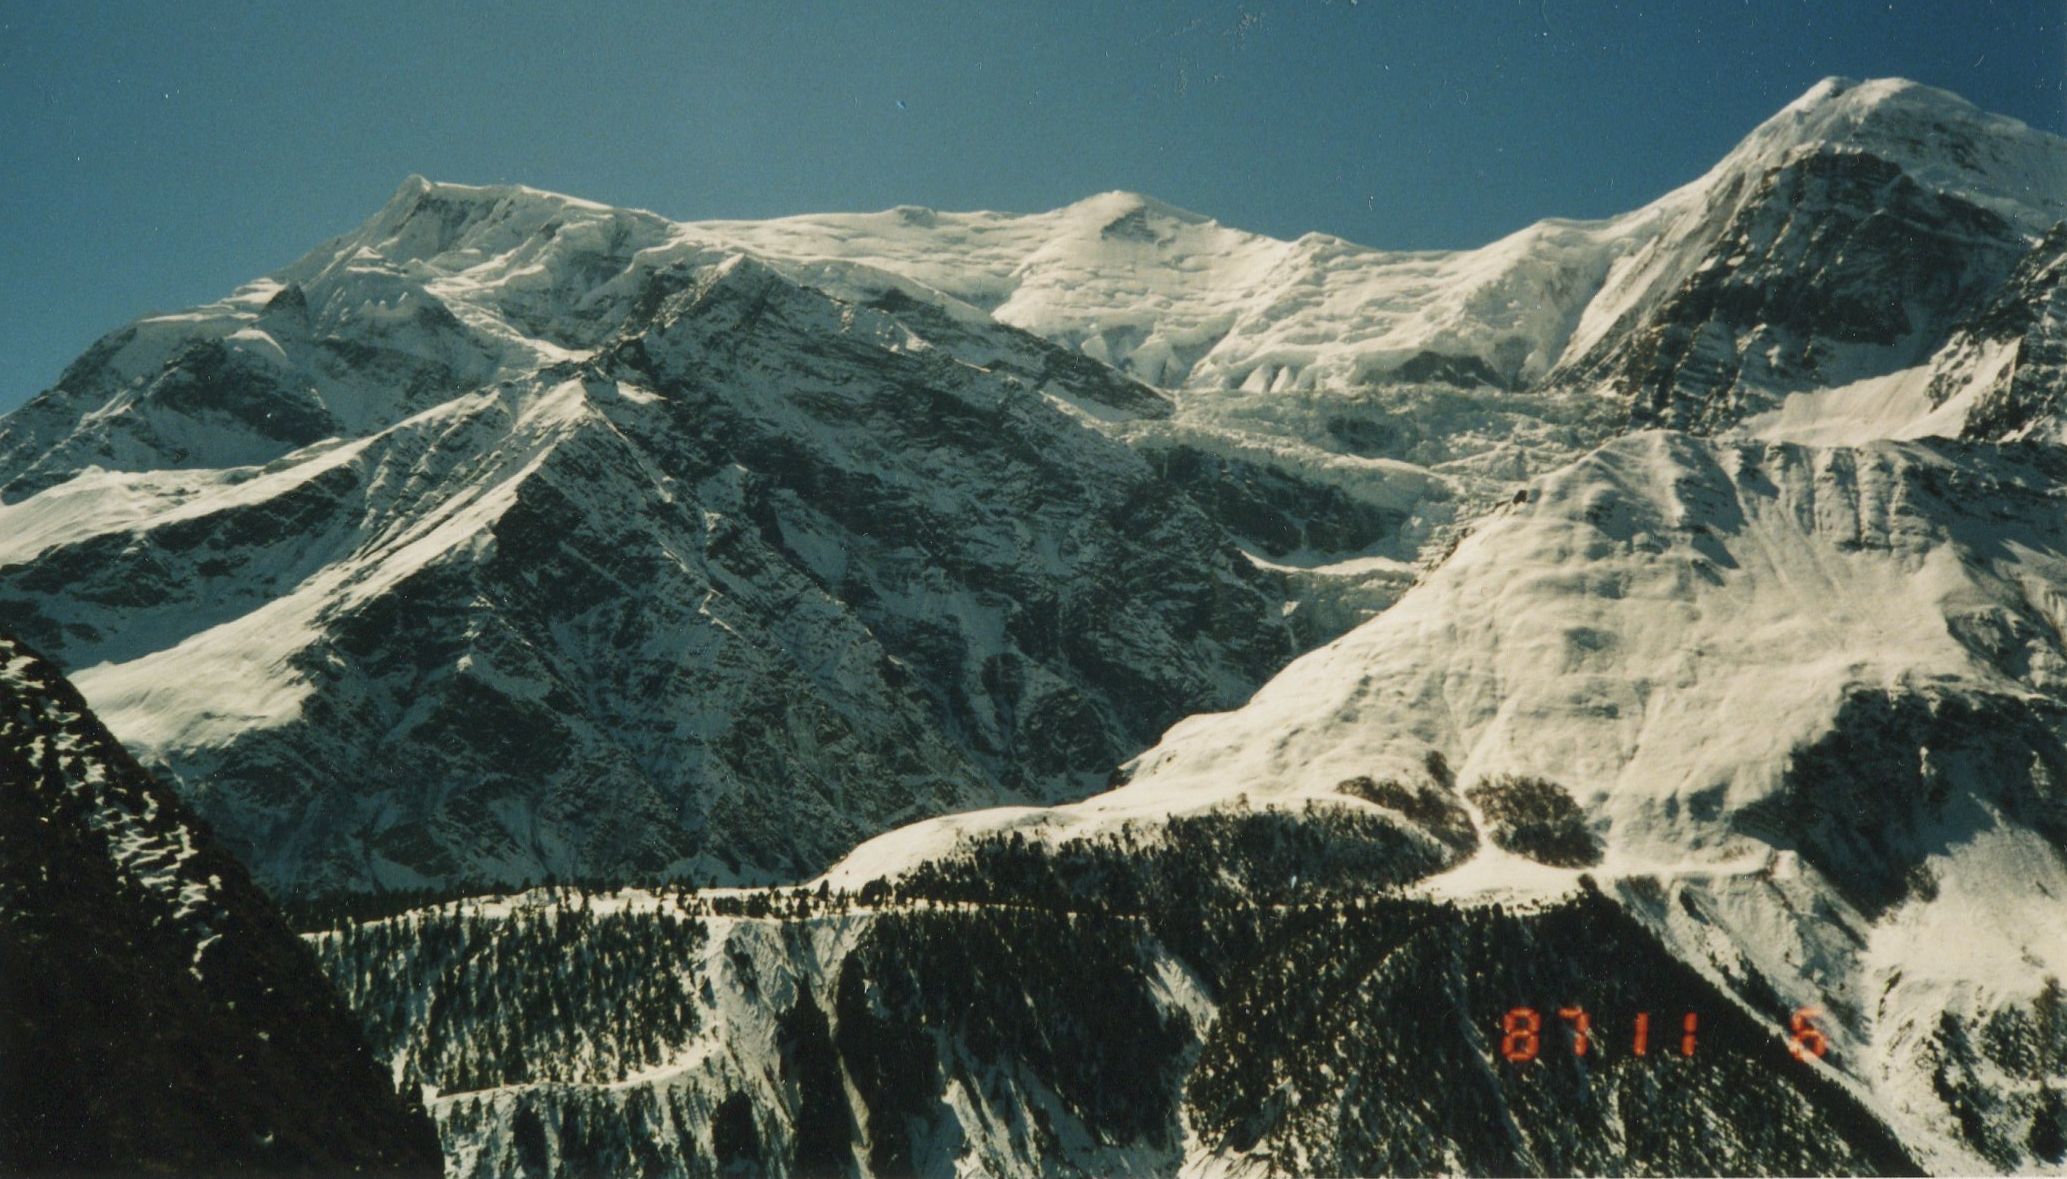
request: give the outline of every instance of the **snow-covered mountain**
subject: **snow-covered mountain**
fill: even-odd
[[[177,795],[145,774],[99,723],[58,671],[13,638],[0,635],[0,1166],[11,1174],[437,1173],[437,1142],[422,1110],[398,1097],[315,964],[240,864],[220,847]]]
[[[1996,435],[2019,426],[1976,410],[1997,382],[2039,385],[2059,369],[2033,340],[2014,364],[2003,350],[2011,322],[2044,306],[2048,229],[2067,216],[2067,143],[1914,82],[1831,78],[1774,115],[1705,175],[1635,211],[1600,222],[1544,221],[1475,251],[1390,253],[1315,234],[1289,243],[1244,233],[1134,194],[1108,193],[1047,214],[950,213],[919,209],[694,226],[696,231],[805,266],[866,265],[894,271],[1171,391],[1175,415],[1125,425],[1123,435],[1205,496],[1254,554],[1293,570],[1309,634],[1321,638],[1393,602],[1418,563],[1446,549],[1465,522],[1536,477],[1633,424],[1711,431],[1781,409],[1825,435],[1866,438],[1925,433]],[[1352,502],[1360,527],[1313,529],[1286,505],[1312,502],[1322,488]]]
[[[1838,448],[1642,431],[1605,446],[1537,484],[1481,525],[1442,566],[1377,619],[1292,663],[1239,711],[1187,719],[1132,765],[1127,785],[1068,809],[955,816],[889,834],[864,847],[832,876],[849,885],[949,854],[961,843],[1007,830],[1050,842],[1230,804],[1293,806],[1351,796],[1438,833],[1414,799],[1453,792],[1484,840],[1471,860],[1425,883],[1429,895],[1478,903],[1573,896],[1590,872],[1717,984],[1836,1012],[1828,1030],[1852,1073],[1941,1168],[2016,1169],[2030,1118],[2067,1079],[2067,1060],[1955,1064],[1955,1045],[2029,1024],[2067,970],[2067,661],[2059,613],[2067,572],[2067,457],[2051,446],[1934,440]],[[1503,789],[1512,782],[1548,782],[1594,850],[1578,862],[1542,855],[1502,814]],[[1988,1116],[1964,1127],[1948,1120],[1966,1089],[1987,1094]]]
[[[1923,1142],[1940,1135],[1950,1099],[1930,1083],[1947,1051],[1939,1021],[1948,1014],[1976,1028],[2021,1021],[2067,968],[2067,661],[2058,614],[2067,574],[2067,464],[2055,449],[1937,441],[1829,449],[1640,432],[1592,453],[1480,528],[1437,573],[1377,620],[1292,664],[1240,711],[1186,720],[1136,763],[1132,782],[1095,805],[1135,811],[1242,790],[1252,799],[1330,794],[1355,777],[1421,782],[1430,757],[1441,756],[1494,844],[1432,889],[1468,897],[1570,892],[1581,868],[1533,863],[1526,847],[1502,849],[1488,791],[1516,778],[1548,782],[1572,800],[1600,851],[1584,869],[1619,886],[1679,953],[1725,984],[1767,979],[1799,1005],[1825,1007],[1852,1069]],[[1960,1169],[2014,1166],[2022,1130],[2059,1062],[2039,1074],[1991,1074],[2001,1124],[1969,1131],[1939,1162]],[[1661,884],[1676,905],[1642,903]]]
[[[224,301],[114,333],[0,427],[0,612],[62,661],[117,734],[174,780],[268,881],[303,892],[585,876],[824,877],[826,896],[632,898],[625,923],[592,925],[537,895],[317,939],[398,1074],[432,1086],[450,1157],[463,1172],[823,1166],[860,1173],[1883,1170],[2047,1171],[2067,1156],[2067,615],[2060,393],[2067,376],[2067,143],[1910,82],[1828,80],[1758,128],[1704,177],[1606,222],[1544,222],[1474,252],[1398,254],[1316,235],[1280,242],[1125,193],[1033,215],[923,211],[684,224],[525,189],[407,183],[367,224]],[[1612,1005],[1697,1004],[1743,1050],[1676,1089],[1619,1057],[1534,1089],[1496,1064],[1486,1034],[1508,1007],[1586,984]],[[471,978],[572,954],[513,1023],[482,1007]],[[1013,937],[1053,940],[1095,913],[1097,958],[1015,958]],[[1831,1055],[1794,1067],[1783,1036],[1796,1009],[1818,1008]],[[1413,998],[1442,1012],[1427,1035],[1356,1015]],[[1577,1103],[1595,1112],[1586,1134],[1543,1128]],[[1710,1127],[1697,1154],[1648,1122]],[[1401,1081],[1406,1056],[1444,1066]]]
[[[1026,333],[905,296],[892,276],[851,277],[840,298],[749,257],[680,242],[666,222],[523,192],[411,185],[361,230],[220,304],[117,332],[0,428],[0,595],[14,624],[59,654],[118,733],[177,783],[266,879],[301,890],[673,871],[745,876],[808,873],[885,825],[949,809],[1080,795],[1182,714],[1237,702],[1291,652],[1276,574],[1256,568],[1183,493],[1088,421],[1169,411],[1158,394]]]

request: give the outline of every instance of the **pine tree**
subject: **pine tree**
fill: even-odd
[[[2058,1090],[2046,1085],[2041,1090],[2027,1142],[2028,1147],[2034,1155],[2048,1164],[2057,1165],[2067,1160],[2067,1104]]]

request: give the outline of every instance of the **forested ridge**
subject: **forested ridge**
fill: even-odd
[[[405,1076],[436,1086],[449,1157],[462,1174],[948,1174],[972,1156],[1042,1174],[1170,1173],[1199,1153],[1244,1160],[1270,1174],[1485,1173],[1909,1173],[1921,1170],[1883,1123],[1788,1047],[1784,1011],[1747,1007],[1665,952],[1634,915],[1590,884],[1568,899],[1534,908],[1462,907],[1415,897],[1406,886],[1446,862],[1441,845],[1408,837],[1364,810],[1329,806],[1302,812],[1219,811],[1157,827],[1049,844],[1009,835],[969,843],[912,874],[853,890],[551,890],[440,906],[311,936],[383,1052]],[[1503,1018],[1524,1007],[1545,1017],[1534,1059],[1504,1058]],[[1584,1008],[1599,1021],[1587,1054],[1573,1053],[1561,1008]],[[1655,1040],[1641,1057],[1628,1040],[1636,1013],[1654,1020]],[[1693,1053],[1679,1051],[1684,1014],[1700,1021]]]

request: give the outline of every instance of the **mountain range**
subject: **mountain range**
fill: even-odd
[[[1757,128],[1702,178],[1604,222],[1545,221],[1476,251],[1389,253],[1318,234],[1281,242],[1126,192],[1039,214],[893,211],[690,224],[522,188],[406,182],[367,223],[217,303],[121,328],[0,425],[0,619],[64,667],[95,712],[280,897],[504,890],[547,881],[716,883],[702,894],[537,892],[321,932],[315,944],[388,1060],[426,1089],[459,1173],[752,1168],[870,1172],[2048,1171],[2067,1154],[2067,524],[2066,142],[1913,82],[1826,80]],[[1680,1091],[1622,1058],[1539,1086],[1499,1067],[1483,1029],[1561,986],[1611,1004],[1700,1006],[1737,1047]],[[576,945],[567,987],[616,995],[657,1022],[627,1032],[618,1006],[517,1022],[456,1014],[479,972]],[[1438,1031],[1380,1033],[1359,1012],[1433,1002]],[[1790,1018],[1813,1010],[1828,1058],[1789,1058]],[[1653,1116],[1709,1128],[1696,1153],[1644,1135]],[[1574,1102],[1590,1110],[1585,1134],[1532,1129]],[[1433,1052],[1424,1094],[1380,1073]]]

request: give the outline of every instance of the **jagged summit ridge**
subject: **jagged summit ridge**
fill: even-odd
[[[536,235],[554,236],[563,225],[601,220],[628,234],[641,236],[648,245],[666,239],[671,222],[642,210],[619,209],[575,197],[519,185],[472,185],[432,181],[414,174],[403,181],[386,204],[353,233],[315,251],[287,271],[292,278],[307,273],[312,263],[326,266],[349,260],[362,249],[396,264],[432,260],[449,253],[464,252],[476,263],[509,251]],[[462,268],[454,258],[451,269]]]

